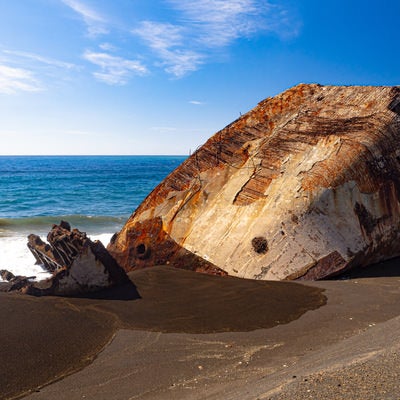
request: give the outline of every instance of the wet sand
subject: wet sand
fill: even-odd
[[[389,396],[395,385],[391,376],[398,373],[398,346],[400,335],[400,286],[400,263],[392,260],[382,277],[377,273],[345,280],[316,282],[307,282],[307,286],[289,282],[275,282],[245,281],[232,278],[218,278],[162,267],[132,273],[131,278],[137,288],[134,296],[116,292],[107,294],[107,299],[26,298],[22,296],[1,294],[0,305],[4,322],[11,318],[12,323],[2,326],[0,338],[0,372],[2,399],[15,397],[25,392],[27,399],[122,399],[288,399],[322,398],[326,399],[357,398],[357,381],[366,388],[364,393],[377,391],[377,381],[361,379],[366,373],[381,370],[388,371],[386,383],[379,389]],[[343,386],[354,370],[353,385]],[[98,350],[113,337],[103,351]],[[48,385],[44,385],[63,376],[64,378]],[[380,396],[371,398],[396,398]]]

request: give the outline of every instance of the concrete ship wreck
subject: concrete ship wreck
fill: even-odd
[[[400,87],[348,87],[301,84],[275,97],[267,99],[213,136],[162,182],[154,190],[136,210],[119,233],[112,238],[108,250],[126,271],[164,264],[209,273],[259,279],[285,280],[325,278],[356,266],[363,266],[400,255]]]

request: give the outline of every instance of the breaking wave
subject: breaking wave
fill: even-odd
[[[43,234],[48,232],[51,228],[53,224],[58,224],[63,220],[69,222],[72,228],[76,228],[89,234],[96,235],[104,233],[113,233],[119,231],[129,216],[122,216],[118,217],[110,216],[96,216],[74,215],[62,215],[60,216],[46,216],[23,218],[0,218],[0,237],[7,237],[17,235],[33,233],[38,234]]]
[[[62,220],[68,221],[71,226],[87,233],[91,240],[100,240],[106,247],[114,233],[120,230],[126,219],[122,217],[95,217],[87,216],[71,215],[69,216],[41,217],[13,219],[0,219],[0,269],[6,269],[12,272],[16,275],[31,276],[35,276],[39,279],[43,279],[49,276],[40,266],[35,264],[35,260],[27,246],[27,237],[31,232],[41,236],[44,241],[53,224],[58,223]]]

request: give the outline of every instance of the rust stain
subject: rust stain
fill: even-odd
[[[319,85],[307,85],[301,84],[273,98],[269,98],[261,102],[255,109],[241,117],[214,135],[199,149],[160,184],[154,190],[139,207],[136,212],[138,214],[150,208],[154,208],[162,202],[170,191],[183,191],[189,189],[193,180],[197,178],[202,172],[209,171],[213,175],[218,170],[231,166],[239,170],[249,158],[245,145],[253,140],[267,138],[271,136],[277,123],[280,119],[282,113],[293,113],[303,101],[305,97],[312,95]],[[264,188],[259,188],[262,193],[270,182],[266,178]],[[278,167],[278,161],[279,153],[274,158],[275,167]],[[264,169],[270,168],[267,164]],[[266,142],[264,147],[269,146]],[[259,198],[256,194],[255,199]]]
[[[202,272],[214,275],[226,275],[226,272],[209,262],[197,256],[176,243],[165,230],[161,218],[156,218],[138,222],[126,231],[125,246],[121,248],[117,246],[109,247],[109,252],[126,271],[129,271],[151,267],[157,265],[169,265],[179,268]]]

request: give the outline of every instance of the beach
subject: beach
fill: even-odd
[[[400,400],[400,75],[397,31],[400,1],[375,2],[264,0],[120,0],[110,1],[76,0],[0,1],[0,400]]]
[[[2,399],[24,397],[28,399],[256,399],[341,399],[398,399],[398,362],[400,315],[400,285],[399,260],[392,260],[345,279],[314,282],[267,282],[208,276],[166,267],[156,267],[129,273],[134,287],[107,292],[92,299],[60,298],[36,298],[13,294],[1,294],[3,325],[0,343]]]

